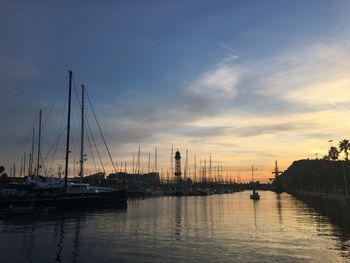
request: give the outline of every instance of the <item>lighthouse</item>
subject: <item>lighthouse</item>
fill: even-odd
[[[174,176],[175,174],[175,179],[176,181],[180,181],[181,179],[181,156],[179,150],[177,150],[174,157],[175,159],[175,171]]]

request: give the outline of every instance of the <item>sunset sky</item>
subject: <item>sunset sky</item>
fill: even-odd
[[[200,160],[212,158],[214,165],[222,165],[236,179],[249,181],[251,165],[256,166],[256,179],[266,181],[271,175],[276,159],[284,170],[295,160],[325,155],[330,145],[329,140],[336,146],[341,139],[350,137],[350,1],[282,1],[217,1],[213,0],[185,1],[143,1],[4,1],[0,2],[0,26],[2,35],[0,43],[1,130],[1,146],[0,159],[7,169],[16,161],[18,167],[23,151],[30,152],[32,127],[37,127],[38,112],[41,107],[47,124],[43,129],[43,155],[48,152],[58,132],[52,127],[59,126],[60,106],[64,106],[64,90],[51,113],[50,106],[57,91],[66,86],[69,70],[73,70],[75,85],[85,84],[116,163],[127,160],[129,169],[133,158],[141,146],[143,167],[147,166],[148,153],[158,148],[159,169],[169,169],[171,146],[181,151],[184,160],[186,149],[189,150],[190,169],[193,170],[193,154],[197,155],[197,170]],[[63,165],[64,150],[55,155]],[[92,162],[89,152],[87,164]],[[75,120],[77,128],[80,120]]]

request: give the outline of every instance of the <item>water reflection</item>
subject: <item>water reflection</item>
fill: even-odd
[[[257,210],[256,206],[258,205],[258,201],[254,200],[252,200],[253,204],[254,221],[255,231],[255,238],[257,235],[258,229],[256,215],[257,212],[255,211]]]
[[[281,195],[280,193],[276,193],[277,207],[278,216],[279,220],[279,224],[282,225],[283,223],[282,212],[282,208]]]
[[[323,239],[324,238],[330,239],[335,241],[334,247],[331,249],[338,253],[340,257],[346,259],[350,260],[350,234],[349,230],[343,228],[335,224],[332,219],[304,203],[292,197],[289,197],[293,200],[293,204],[299,209],[296,209],[298,222],[301,224],[315,226],[315,229],[318,236]]]
[[[175,200],[175,235],[180,236],[182,228],[182,212],[181,201],[182,201],[181,197],[176,197]],[[179,238],[176,239],[179,240]]]
[[[72,258],[73,258],[72,262],[75,263],[77,262],[79,254],[78,255],[80,240],[80,227],[81,229],[80,222],[80,218],[79,216],[76,220],[75,229],[75,233],[73,243],[73,249]]]
[[[24,252],[23,253],[25,256],[25,261],[27,262],[31,262],[32,253],[33,249],[33,245],[35,241],[35,233],[36,229],[35,225],[32,225],[28,228],[30,228],[29,235],[29,240],[27,240],[28,235],[23,235],[22,245],[23,244],[24,244],[23,247]]]
[[[0,246],[0,258],[10,262],[158,262],[202,262],[258,262],[311,262],[320,257],[324,262],[350,260],[350,236],[348,232],[332,224],[327,217],[321,215],[303,203],[286,194],[277,195],[270,192],[263,192],[264,198],[255,203],[246,192],[233,194],[199,197],[167,197],[152,199],[130,201],[128,212],[112,211],[76,212],[28,218],[16,218],[0,221],[0,242],[7,245],[6,249]]]
[[[62,256],[61,254],[63,249],[64,233],[65,233],[64,231],[65,215],[63,214],[60,224],[59,234],[57,248],[57,255],[56,253],[55,261],[60,262],[62,262]]]

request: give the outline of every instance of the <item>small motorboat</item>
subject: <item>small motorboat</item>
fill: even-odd
[[[255,200],[260,200],[260,195],[258,193],[258,191],[257,193],[254,189],[253,192],[250,196],[250,199]]]

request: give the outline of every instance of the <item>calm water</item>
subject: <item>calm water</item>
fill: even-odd
[[[102,211],[44,215],[0,220],[0,262],[345,262],[350,261],[350,235],[330,223],[326,217],[322,216],[288,194],[277,195],[271,192],[261,192],[261,200],[255,202],[249,199],[249,192],[203,197],[167,197],[129,201],[128,211]]]

